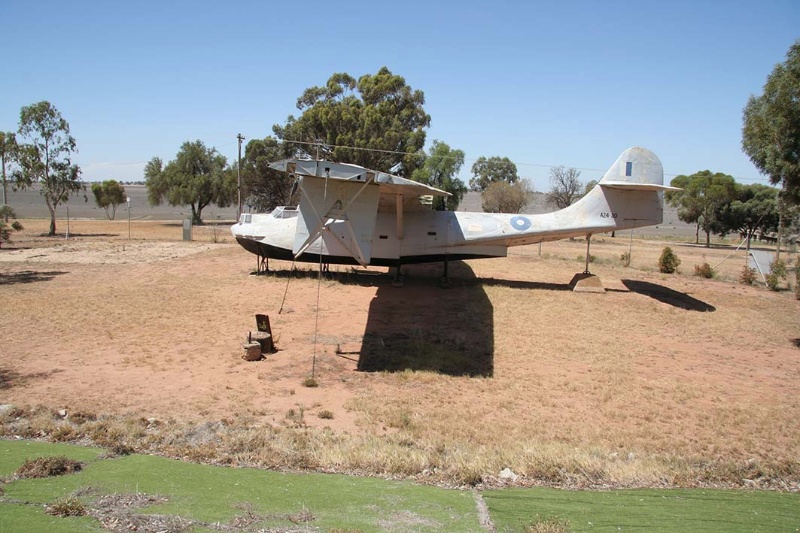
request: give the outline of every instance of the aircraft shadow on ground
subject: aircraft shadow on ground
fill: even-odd
[[[379,286],[391,283],[391,277],[387,274],[382,272],[364,271],[356,270],[354,266],[351,270],[324,272],[322,275],[324,280],[329,281],[333,281],[347,285],[355,285],[367,287]],[[276,269],[272,269],[266,272],[252,273],[252,275],[279,278],[316,279],[320,276],[318,269],[292,269],[286,270]]]
[[[0,274],[0,285],[8,285],[32,283],[36,282],[49,281],[56,277],[56,276],[68,273],[64,271],[22,271],[17,273]]]
[[[567,283],[556,283],[525,281],[507,280],[492,278],[484,278],[476,279],[476,283],[485,286],[497,286],[515,289],[536,290],[563,291],[573,291],[572,287]]]
[[[357,366],[358,370],[367,372],[421,370],[456,376],[493,376],[494,345],[493,307],[481,284],[477,282],[474,271],[465,263],[458,261],[449,264],[449,286],[442,289],[441,265],[416,265],[403,267],[406,278],[404,287],[396,287],[389,283],[379,284],[377,292],[371,303]]]
[[[714,306],[692,297],[684,293],[659,285],[643,281],[623,279],[622,282],[629,290],[635,293],[645,295],[672,306],[686,310],[702,312],[712,312],[716,310]]]

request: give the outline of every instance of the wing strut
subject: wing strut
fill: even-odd
[[[366,267],[369,262],[359,244],[351,223],[346,212],[366,188],[374,181],[374,173],[367,173],[367,179],[359,189],[352,196],[343,207],[340,200],[333,203],[324,215],[320,216],[319,212],[316,208],[312,199],[301,181],[300,186],[301,191],[308,201],[308,205],[319,222],[315,228],[301,245],[295,255],[296,260],[326,231],[330,233],[330,225],[338,220],[345,223],[350,239],[350,244],[345,240],[339,241],[357,262],[362,266]],[[326,176],[326,197],[327,195],[327,178]]]

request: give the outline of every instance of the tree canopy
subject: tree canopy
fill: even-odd
[[[234,173],[226,169],[226,158],[217,152],[215,148],[207,148],[201,140],[191,142],[185,142],[177,154],[176,159],[164,165],[161,159],[156,157],[147,163],[144,171],[148,193],[148,199],[151,205],[159,205],[165,201],[174,206],[190,205],[193,223],[202,225],[202,209],[213,203],[220,207],[227,207],[234,201],[236,194],[236,178]]]
[[[533,196],[533,191],[527,180],[520,180],[513,183],[509,183],[504,180],[491,182],[481,196],[482,208],[484,212],[497,213],[520,213],[532,202]]]
[[[735,200],[722,206],[721,211],[718,215],[720,229],[719,233],[738,232],[749,239],[759,232],[768,232],[777,230],[779,219],[777,200],[778,189],[759,184],[736,185]]]
[[[310,157],[360,165],[375,170],[394,173],[407,178],[422,164],[422,149],[425,143],[425,130],[430,124],[430,117],[424,110],[425,99],[422,91],[412,89],[401,76],[395,75],[385,66],[374,75],[363,75],[357,80],[345,72],[333,74],[324,86],[309,87],[297,101],[297,108],[303,113],[299,118],[289,115],[285,125],[273,125],[273,131],[277,138],[291,145],[291,150]]]
[[[94,196],[96,205],[104,209],[109,220],[114,220],[117,206],[125,202],[126,198],[124,186],[119,183],[115,180],[107,180],[100,183],[92,183],[91,190]]]
[[[469,185],[471,190],[479,192],[485,191],[490,184],[499,181],[504,181],[510,184],[517,182],[519,178],[516,165],[507,157],[492,156],[488,158],[481,156],[476,160],[471,169],[473,176],[470,180]]]
[[[456,177],[464,162],[465,155],[462,150],[453,149],[444,142],[434,140],[430,149],[430,153],[425,156],[423,164],[413,172],[411,179],[449,192],[453,196],[447,197],[434,196],[433,205],[434,210],[446,210],[455,211],[466,193],[467,188],[463,181]]]
[[[565,208],[573,203],[583,195],[584,188],[579,180],[580,172],[574,168],[567,168],[563,166],[551,168],[550,175],[550,180],[551,188],[546,197],[546,204],[559,210]]]
[[[680,175],[672,179],[670,185],[683,189],[679,191],[668,191],[666,197],[670,205],[678,208],[679,219],[687,223],[695,224],[697,228],[696,238],[699,242],[699,230],[702,229],[706,234],[706,247],[710,246],[710,233],[724,232],[724,224],[721,217],[721,210],[736,199],[736,183],[732,176],[721,173],[713,173],[707,169],[690,175]]]
[[[762,95],[750,97],[743,111],[742,147],[753,163],[760,171],[768,176],[773,184],[781,184],[785,196],[791,203],[800,204],[800,39],[790,47],[784,62],[776,65],[765,83]]]
[[[279,143],[275,138],[269,136],[264,139],[253,139],[246,144],[241,170],[244,201],[258,211],[267,212],[280,205],[288,205],[291,201],[290,197],[293,180],[288,174],[269,168],[269,163],[291,156],[291,152],[287,153],[286,149],[288,145]]]
[[[45,199],[51,218],[49,235],[56,235],[56,209],[61,203],[66,202],[71,194],[83,190],[84,186],[80,179],[80,167],[71,163],[71,156],[76,150],[76,141],[70,134],[69,125],[58,110],[46,100],[21,108],[18,135],[23,142],[18,144],[17,161],[20,168],[16,175],[17,185],[23,188],[28,187],[35,183],[39,184],[41,194]]]

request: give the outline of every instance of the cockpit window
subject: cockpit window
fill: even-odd
[[[292,218],[296,217],[298,212],[297,207],[283,206],[278,206],[273,210],[272,215],[275,218],[279,218],[283,219]]]
[[[239,223],[241,224],[250,223],[252,222],[252,215],[250,214],[244,214],[244,213],[240,215]]]

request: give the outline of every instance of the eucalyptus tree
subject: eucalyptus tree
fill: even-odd
[[[184,142],[175,159],[165,164],[157,156],[147,163],[144,170],[149,203],[154,206],[166,202],[173,206],[190,206],[193,224],[202,224],[202,209],[213,203],[220,207],[227,207],[233,202],[236,195],[236,187],[235,174],[226,168],[226,158],[217,152],[215,148],[207,148],[202,141]]]
[[[124,186],[115,180],[106,180],[101,183],[93,183],[91,189],[97,206],[103,208],[109,220],[113,220],[118,206],[126,201],[125,189]]]
[[[771,182],[782,187],[784,197],[791,203],[800,205],[800,39],[788,49],[785,61],[776,65],[764,84],[762,96],[751,95],[743,111],[742,148],[759,170],[768,176]]]
[[[778,189],[760,184],[752,184],[748,185],[737,185],[735,200],[723,206],[719,215],[719,221],[720,233],[737,232],[748,239],[748,249],[751,238],[759,232],[771,232],[777,230],[779,222],[778,203],[777,204]]]
[[[710,247],[710,233],[722,233],[724,226],[721,216],[723,208],[735,200],[737,192],[735,180],[729,175],[703,170],[690,175],[680,175],[671,180],[671,185],[680,188],[680,191],[669,191],[666,196],[670,205],[678,208],[679,219],[687,223],[696,224],[696,242],[698,242],[700,228],[706,235],[706,247]]]
[[[11,132],[0,132],[0,164],[2,168],[2,206],[8,206],[7,173],[11,166],[16,160],[18,150],[15,133]],[[3,218],[6,222],[9,218],[4,214]]]
[[[771,183],[781,186],[782,191],[779,199],[779,214],[781,221],[778,226],[778,259],[780,254],[784,221],[785,203],[792,205],[800,205],[800,39],[788,49],[785,61],[776,65],[768,77],[761,96],[751,96],[743,111],[742,148],[758,169],[769,177]]]
[[[455,211],[462,200],[467,190],[466,185],[457,176],[464,162],[465,154],[462,150],[453,149],[445,143],[438,140],[434,140],[429,152],[425,157],[422,166],[416,169],[411,176],[413,180],[438,188],[450,193],[449,197],[436,196],[433,200],[433,209],[442,211],[446,210]]]
[[[295,153],[310,157],[360,165],[375,170],[394,173],[407,178],[423,163],[422,150],[431,118],[424,110],[424,92],[409,87],[403,77],[394,74],[385,66],[374,75],[364,75],[357,79],[346,73],[334,73],[324,86],[309,87],[297,100],[297,107],[302,113],[299,117],[289,116],[285,124],[272,126],[277,139],[289,144]]]
[[[21,108],[20,115],[17,161],[20,168],[16,176],[16,184],[24,189],[38,183],[40,193],[45,199],[51,218],[49,235],[56,235],[56,210],[59,205],[67,201],[71,194],[84,190],[84,186],[80,179],[80,168],[71,162],[71,155],[77,151],[75,139],[71,136],[69,125],[58,110],[46,100]]]
[[[289,144],[282,144],[273,137],[269,136],[264,139],[254,139],[249,141],[246,146],[241,169],[243,196],[245,202],[258,211],[263,212],[271,211],[275,207],[281,205],[289,205],[291,201],[292,180],[289,174],[269,168],[269,163],[291,156],[291,150],[287,150]]]
[[[519,179],[516,165],[507,157],[492,156],[488,158],[481,156],[476,160],[471,169],[473,176],[469,183],[471,191],[484,192],[491,183],[503,181],[509,184],[516,183]]]

